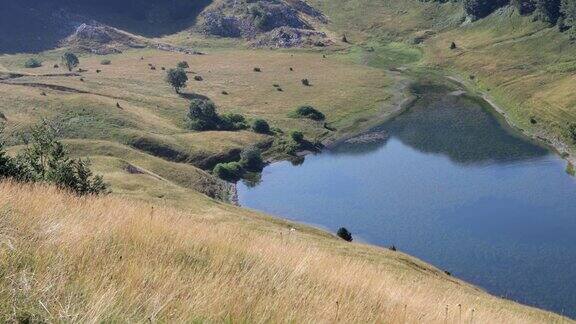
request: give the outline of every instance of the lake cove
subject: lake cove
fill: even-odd
[[[546,149],[517,134],[507,126],[482,102],[461,92],[455,92],[442,86],[423,86],[414,88],[419,97],[406,112],[376,128],[363,140],[347,141],[316,155],[307,156],[303,165],[294,165],[289,162],[279,162],[266,167],[259,183],[238,183],[238,197],[241,205],[292,220],[325,228],[335,233],[338,228],[344,226],[352,232],[354,239],[386,247],[394,245],[401,251],[413,255],[499,296],[576,317],[576,209],[576,181],[565,172],[566,162]]]

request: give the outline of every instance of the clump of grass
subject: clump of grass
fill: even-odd
[[[182,61],[177,64],[177,68],[185,69],[189,68],[189,66],[188,62],[184,61]]]
[[[203,81],[203,77],[199,75],[195,75],[193,79],[196,81]]]
[[[107,59],[102,59],[104,60],[101,60],[100,64],[103,65],[111,65],[112,61],[111,63],[111,60]]]
[[[304,86],[311,86],[311,84],[309,80],[310,79],[302,79],[301,82]]]
[[[253,70],[255,72],[262,72],[261,68],[257,67],[254,67]]]

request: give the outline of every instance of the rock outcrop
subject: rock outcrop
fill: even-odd
[[[315,30],[314,26],[327,23],[328,19],[320,12],[303,1],[299,0],[222,0],[205,10],[201,15],[202,19],[196,28],[204,34],[214,36],[234,38],[243,38],[250,41],[253,46],[264,47],[291,47],[314,46],[325,46],[331,43],[327,38],[326,34]]]
[[[130,34],[111,27],[95,23],[88,24],[83,22],[71,36],[67,37],[61,44],[72,49],[103,55],[116,53],[120,53],[129,48],[141,48],[147,46],[146,42],[142,41],[137,37]]]

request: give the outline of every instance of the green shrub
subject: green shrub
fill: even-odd
[[[107,187],[101,176],[95,176],[90,169],[90,164],[88,160],[76,159],[70,159],[64,147],[56,138],[56,131],[46,123],[44,123],[31,129],[26,148],[13,159],[5,155],[1,144],[0,147],[0,177],[11,177],[19,181],[30,182],[45,182],[54,184],[63,189],[69,190],[79,195],[98,194],[108,193]]]
[[[42,66],[42,62],[39,60],[35,58],[29,58],[24,64],[25,68],[37,68]]]
[[[295,142],[298,143],[302,143],[304,140],[304,134],[300,131],[292,131],[290,135],[291,139]]]
[[[250,146],[241,152],[240,157],[241,157],[240,162],[241,166],[248,171],[259,172],[263,169],[264,162],[262,158],[261,152],[258,148],[254,146]]]
[[[252,122],[252,129],[257,133],[266,134],[270,133],[270,128],[269,123],[262,119],[257,119]]]
[[[574,124],[570,124],[568,128],[570,138],[572,139],[573,143],[575,143],[576,145],[576,123],[572,123]]]
[[[207,99],[193,99],[190,103],[188,115],[189,123],[189,127],[194,130],[200,131],[211,130],[217,129],[217,127],[220,122],[219,116],[217,115],[216,108],[215,104],[211,100]]]
[[[221,116],[219,122],[218,129],[231,131],[247,129],[249,127],[246,121],[245,117],[239,114],[232,113],[228,113]]]
[[[177,67],[181,69],[185,69],[189,68],[189,66],[188,62],[184,61],[182,61],[177,64]]]
[[[316,121],[320,121],[325,119],[325,115],[321,112],[311,106],[305,105],[306,106],[301,106],[296,109],[291,115],[292,117],[301,118],[308,118]]]
[[[221,179],[228,181],[234,182],[239,180],[242,176],[244,172],[243,168],[239,162],[232,162],[228,163],[220,163],[215,166],[212,173]]]
[[[190,103],[188,115],[188,125],[190,129],[198,131],[217,130],[225,130],[232,131],[246,129],[248,126],[245,117],[239,114],[231,113],[219,116],[216,110],[216,106],[210,99],[193,99]]]
[[[105,59],[101,61],[100,64],[103,65],[110,65],[112,63],[111,60],[107,59]]]
[[[353,240],[352,235],[346,228],[342,227],[337,231],[338,238],[339,237],[348,242],[350,242]]]

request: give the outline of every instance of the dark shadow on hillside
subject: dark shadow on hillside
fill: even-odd
[[[0,53],[37,52],[55,48],[61,40],[74,32],[75,28],[81,24],[94,20],[131,33],[148,37],[157,37],[176,33],[191,27],[194,23],[197,17],[213,0],[181,0],[161,1],[139,0],[0,0]]]
[[[206,100],[210,100],[210,98],[204,95],[199,94],[195,93],[184,93],[180,92],[178,95],[182,98],[189,100],[197,99]]]

